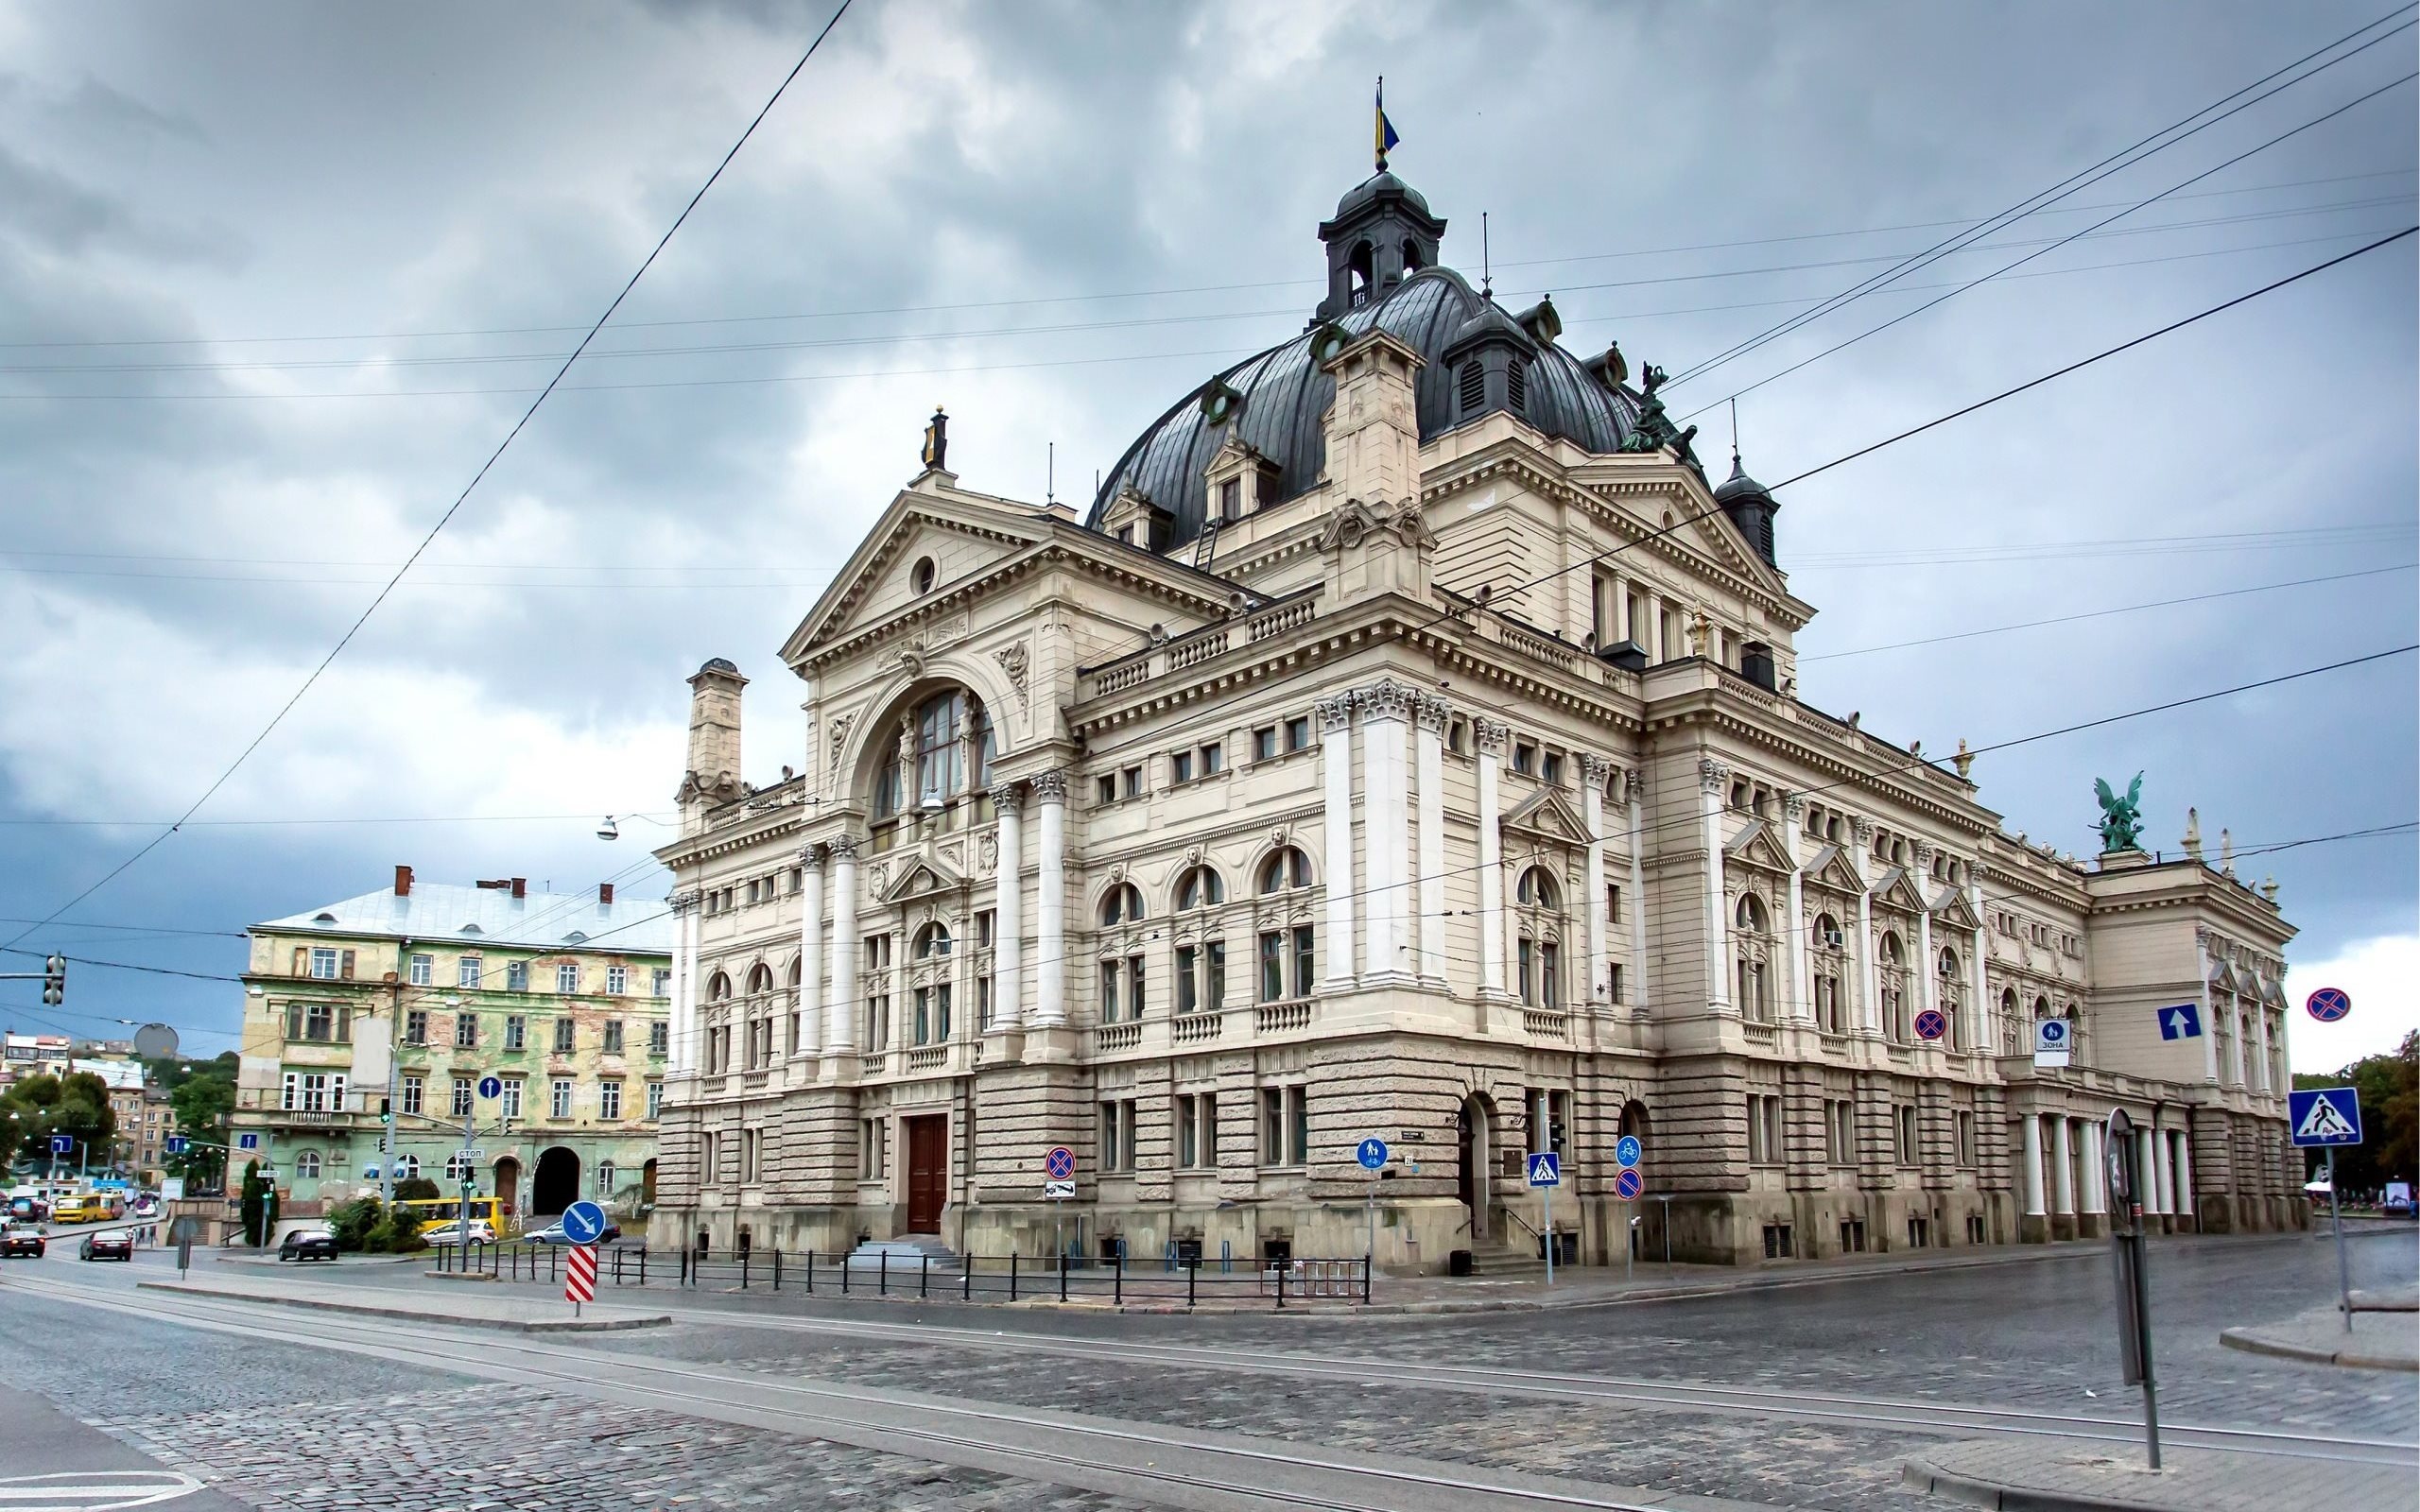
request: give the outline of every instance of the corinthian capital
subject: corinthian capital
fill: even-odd
[[[1732,775],[1732,771],[1726,765],[1709,758],[1701,759],[1698,769],[1702,792],[1720,795],[1723,792]]]
[[[843,834],[834,837],[826,846],[832,859],[837,863],[855,863],[859,843],[855,836]]]
[[[1478,754],[1489,756],[1501,756],[1510,734],[1509,726],[1481,716],[1473,716],[1473,736],[1475,748]]]
[[[1354,694],[1354,701],[1364,721],[1382,720],[1404,722],[1409,719],[1417,693],[1411,686],[1390,678]]]
[[[1450,705],[1442,697],[1424,693],[1417,696],[1415,704],[1415,718],[1419,728],[1432,733],[1442,734],[1445,730],[1450,717]]]
[[[1002,782],[990,787],[989,796],[996,813],[1004,814],[1018,811],[1023,803],[1023,785],[1018,782]]]
[[[1052,769],[1036,775],[1029,783],[1036,800],[1044,804],[1058,803],[1063,804],[1066,798],[1066,775],[1063,769]]]
[[[1316,709],[1323,731],[1349,730],[1355,694],[1347,692],[1317,702]]]
[[[802,847],[798,852],[797,859],[802,868],[811,870],[820,868],[822,863],[823,853],[823,847],[818,844],[808,844]]]
[[[1613,771],[1612,765],[1605,758],[1587,752],[1580,752],[1577,757],[1579,769],[1582,782],[1591,788],[1600,788]]]

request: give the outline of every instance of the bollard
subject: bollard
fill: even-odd
[[[920,1270],[919,1299],[928,1298],[929,1272],[930,1256],[928,1252],[922,1256],[922,1264]]]
[[[1067,1256],[1063,1253],[1054,1258],[1058,1274],[1058,1299],[1063,1303],[1067,1300]]]
[[[1286,1305],[1286,1278],[1288,1266],[1286,1262],[1280,1261],[1275,1264],[1277,1285],[1276,1294],[1276,1305],[1278,1310],[1283,1310]]]
[[[813,1297],[815,1275],[815,1253],[811,1247],[805,1254],[806,1261],[805,1288],[808,1296]]]
[[[975,1256],[962,1257],[962,1278],[961,1301],[970,1301],[972,1293],[972,1278],[975,1267]]]
[[[1373,1272],[1374,1264],[1372,1258],[1366,1256],[1363,1262],[1362,1292],[1361,1300],[1365,1306],[1369,1305],[1372,1299]]]
[[[1114,1302],[1118,1305],[1122,1305],[1122,1294],[1123,1263],[1125,1256],[1123,1242],[1121,1240],[1114,1253]]]
[[[889,1250],[885,1249],[879,1257],[880,1264],[878,1279],[878,1295],[887,1297],[888,1263]]]
[[[750,1282],[750,1270],[752,1251],[748,1246],[740,1249],[740,1278],[742,1290],[747,1290]]]
[[[772,1251],[773,1268],[773,1276],[772,1284],[777,1295],[781,1287],[783,1269],[782,1251],[777,1247]]]
[[[1186,1268],[1187,1283],[1187,1305],[1190,1312],[1197,1304],[1197,1280],[1199,1270],[1198,1263]]]

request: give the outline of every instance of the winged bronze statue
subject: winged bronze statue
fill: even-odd
[[[2095,791],[2102,815],[2098,830],[2103,840],[2103,852],[2138,850],[2142,820],[2139,808],[2143,773],[2138,771],[2123,798],[2117,796],[2103,779],[2095,779]]]

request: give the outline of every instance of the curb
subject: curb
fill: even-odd
[[[673,1321],[669,1314],[617,1318],[540,1320],[483,1319],[442,1313],[393,1308],[314,1298],[260,1296],[169,1282],[138,1281],[137,1288],[274,1307],[286,1307],[354,1314],[409,1322],[420,1322],[529,1333],[618,1332],[669,1325]]]
[[[1998,1512],[2146,1512],[2152,1504],[2139,1501],[2115,1501],[2090,1496],[2049,1493],[2015,1488],[1952,1473],[1918,1457],[1902,1462],[1902,1484],[1911,1489]]]
[[[2313,1364],[2357,1368],[2407,1372],[2420,1371],[2420,1357],[2387,1357],[2363,1353],[2356,1349],[2328,1350],[2265,1336],[2251,1329],[2223,1329],[2219,1338],[2223,1347],[2247,1352]]]

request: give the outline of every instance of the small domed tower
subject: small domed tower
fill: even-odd
[[[1773,520],[1779,506],[1764,487],[1744,472],[1739,456],[1735,449],[1732,471],[1728,478],[1712,491],[1715,502],[1738,528],[1769,566],[1776,566]]]
[[[1320,227],[1319,235],[1328,250],[1329,292],[1316,311],[1319,320],[1331,320],[1377,299],[1419,268],[1435,266],[1446,222],[1431,214],[1423,196],[1392,173],[1382,170],[1344,195],[1333,217]]]

